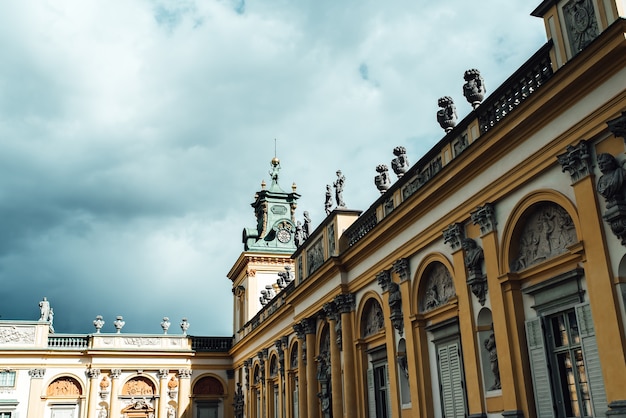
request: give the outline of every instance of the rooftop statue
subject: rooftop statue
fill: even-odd
[[[379,173],[375,177],[374,181],[376,186],[382,195],[388,190],[391,185],[391,181],[389,177],[388,168],[385,164],[381,164],[376,167],[376,171]]]
[[[472,106],[475,110],[480,104],[484,98],[486,91],[484,80],[477,69],[470,69],[464,72],[464,78],[466,82],[463,86],[463,94],[467,100]]]
[[[42,301],[39,302],[40,312],[40,316],[39,321],[49,321],[50,313],[50,304],[46,297],[44,297]]]
[[[304,240],[308,239],[312,230],[312,226],[311,225],[312,221],[308,212],[309,211],[304,211],[303,215],[304,219],[303,232],[303,236]]]
[[[404,175],[409,168],[409,163],[408,159],[406,155],[406,148],[402,146],[398,146],[393,149],[393,153],[396,157],[392,159],[391,163],[392,169],[399,179]]]
[[[343,190],[345,181],[345,177],[342,173],[341,170],[337,170],[336,174],[338,179],[333,183],[335,190],[335,195],[337,206],[337,208],[346,208],[346,205],[343,199]]]
[[[331,185],[326,185],[325,202],[325,209],[326,215],[328,215],[332,212],[333,200],[331,189]]]
[[[450,132],[456,125],[457,119],[456,107],[453,102],[453,99],[449,96],[445,96],[438,99],[438,104],[441,109],[437,111],[437,120],[446,133]]]

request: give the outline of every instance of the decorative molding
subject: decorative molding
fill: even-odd
[[[450,245],[453,251],[456,251],[460,249],[462,245],[462,240],[464,237],[464,232],[461,223],[453,223],[444,230],[443,233],[444,242]]]
[[[557,156],[558,162],[561,164],[563,172],[568,171],[571,177],[572,185],[581,179],[589,176],[592,171],[593,166],[591,160],[588,142],[582,139],[576,146],[570,145],[566,146],[566,152]]]
[[[495,214],[495,209],[492,203],[486,203],[482,206],[478,207],[473,211],[470,214],[473,224],[479,225],[482,235],[486,235],[487,233],[494,232],[497,224]]]

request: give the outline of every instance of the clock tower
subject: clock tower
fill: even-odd
[[[256,227],[243,229],[242,238],[244,250],[228,274],[228,278],[233,282],[234,308],[233,322],[235,338],[236,342],[242,337],[244,328],[265,305],[271,304],[273,299],[281,290],[277,282],[280,273],[293,270],[292,254],[297,248],[294,237],[296,231],[295,212],[299,196],[294,182],[290,192],[284,191],[279,184],[280,160],[275,157],[271,160],[269,175],[271,180],[269,186],[263,181],[251,204],[256,218]]]

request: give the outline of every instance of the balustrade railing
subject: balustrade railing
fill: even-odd
[[[89,337],[84,335],[78,336],[65,335],[63,336],[48,336],[48,348],[63,349],[74,350],[78,350],[87,349],[89,346]]]
[[[233,342],[233,337],[192,337],[192,350],[203,352],[225,352],[229,351],[232,346]]]

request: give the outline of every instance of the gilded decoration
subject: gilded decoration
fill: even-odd
[[[155,394],[155,389],[153,384],[148,378],[142,377],[136,377],[126,382],[122,390],[122,395],[133,396],[144,396],[148,395],[151,396]]]
[[[382,309],[379,303],[375,299],[371,299],[367,302],[363,312],[361,323],[361,334],[363,338],[373,335],[384,329],[384,319]]]
[[[425,280],[421,287],[419,302],[419,312],[422,313],[430,311],[448,302],[456,294],[452,278],[447,268],[441,262],[434,262],[428,269],[425,274]]]
[[[512,255],[511,270],[518,271],[547,260],[553,257],[566,252],[568,247],[577,242],[577,235],[573,221],[565,209],[555,203],[545,202],[532,207],[519,228],[517,236],[517,248],[511,248]]]
[[[82,394],[81,386],[77,380],[71,377],[61,377],[54,380],[48,387],[46,392],[48,397],[70,397],[81,396]]]
[[[220,396],[224,394],[224,390],[222,385],[220,381],[216,378],[211,376],[206,376],[200,379],[196,383],[193,388],[193,395],[215,395]]]

